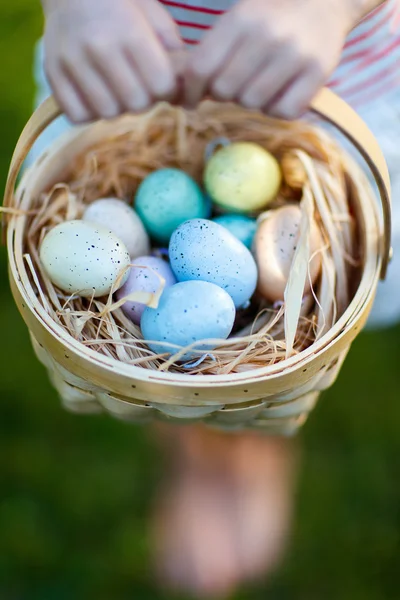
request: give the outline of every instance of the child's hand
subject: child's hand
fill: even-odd
[[[168,51],[179,49],[182,45],[176,25],[157,0],[43,0],[46,17],[45,43],[46,71],[55,96],[68,117],[75,122],[84,122],[99,118],[110,118],[127,111],[140,111],[150,106],[154,101],[173,98],[176,92],[176,78]]]
[[[202,42],[193,52],[188,64],[186,76],[186,104],[193,107],[209,92],[218,100],[234,100],[249,108],[260,109],[271,115],[289,119],[297,117],[308,108],[310,102],[318,90],[323,86],[338,63],[346,36],[358,17],[354,8],[355,0],[241,0],[234,8],[221,18],[212,31],[205,36]]]

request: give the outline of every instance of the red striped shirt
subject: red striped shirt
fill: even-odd
[[[329,83],[340,95],[355,105],[361,104],[369,99],[379,97],[379,90],[386,95],[400,85],[400,77],[397,72],[400,61],[400,33],[396,30],[399,21],[398,0],[388,0],[373,11],[353,30],[345,44],[340,65]],[[200,41],[205,32],[213,26],[216,20],[235,4],[237,0],[159,0],[171,14],[178,25],[183,39],[189,45],[195,45]]]

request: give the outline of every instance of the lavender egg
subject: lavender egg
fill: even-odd
[[[165,280],[165,289],[176,283],[176,279],[168,263],[161,258],[150,256],[143,256],[135,259],[134,263],[129,272],[129,276],[124,286],[120,288],[116,294],[116,299],[120,300],[132,293],[139,291],[154,293],[160,288],[161,281],[157,274]],[[146,305],[142,303],[133,301],[128,301],[123,304],[121,308],[125,315],[139,326]]]
[[[251,297],[256,289],[258,273],[256,263],[248,248],[224,227],[213,221],[202,219],[192,219],[184,223],[176,229],[171,238],[169,252],[171,267],[179,281],[198,280],[216,284],[225,290],[232,298],[236,308],[242,307]]]
[[[202,281],[187,281],[176,284],[166,290],[162,295],[157,309],[146,307],[141,320],[141,328],[144,339],[149,341],[148,346],[158,354],[175,354],[179,349],[204,340],[216,340],[213,342],[196,344],[196,348],[185,353],[180,360],[184,361],[195,358],[215,348],[218,344],[218,340],[225,340],[231,332],[235,317],[235,308],[232,300],[228,293],[214,284]],[[173,344],[176,348],[168,344]]]

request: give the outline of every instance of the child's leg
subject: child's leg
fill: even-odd
[[[224,435],[198,426],[175,427],[164,425],[156,429],[157,439],[170,462],[165,481],[165,487],[159,495],[154,523],[154,544],[156,552],[157,569],[164,584],[203,598],[225,598],[243,583],[267,577],[277,566],[282,558],[290,532],[295,494],[297,458],[294,441],[246,433]]]
[[[66,131],[73,127],[65,117],[60,117],[43,132],[34,145],[25,163],[29,165],[34,162],[53,141]],[[34,66],[34,79],[36,87],[34,102],[35,107],[41,104],[51,93],[50,87],[44,71],[43,60],[43,42],[41,39],[35,47]]]

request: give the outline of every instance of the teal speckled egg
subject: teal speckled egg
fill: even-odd
[[[214,218],[213,221],[226,228],[249,249],[252,247],[253,240],[257,229],[257,220],[243,215],[233,214],[226,214]]]
[[[162,244],[168,244],[170,237],[175,229],[185,221],[194,218],[204,218],[208,216],[210,208],[200,187],[189,175],[179,169],[165,168],[156,171],[147,176],[140,185],[137,192],[134,206],[147,231],[153,239]]]

